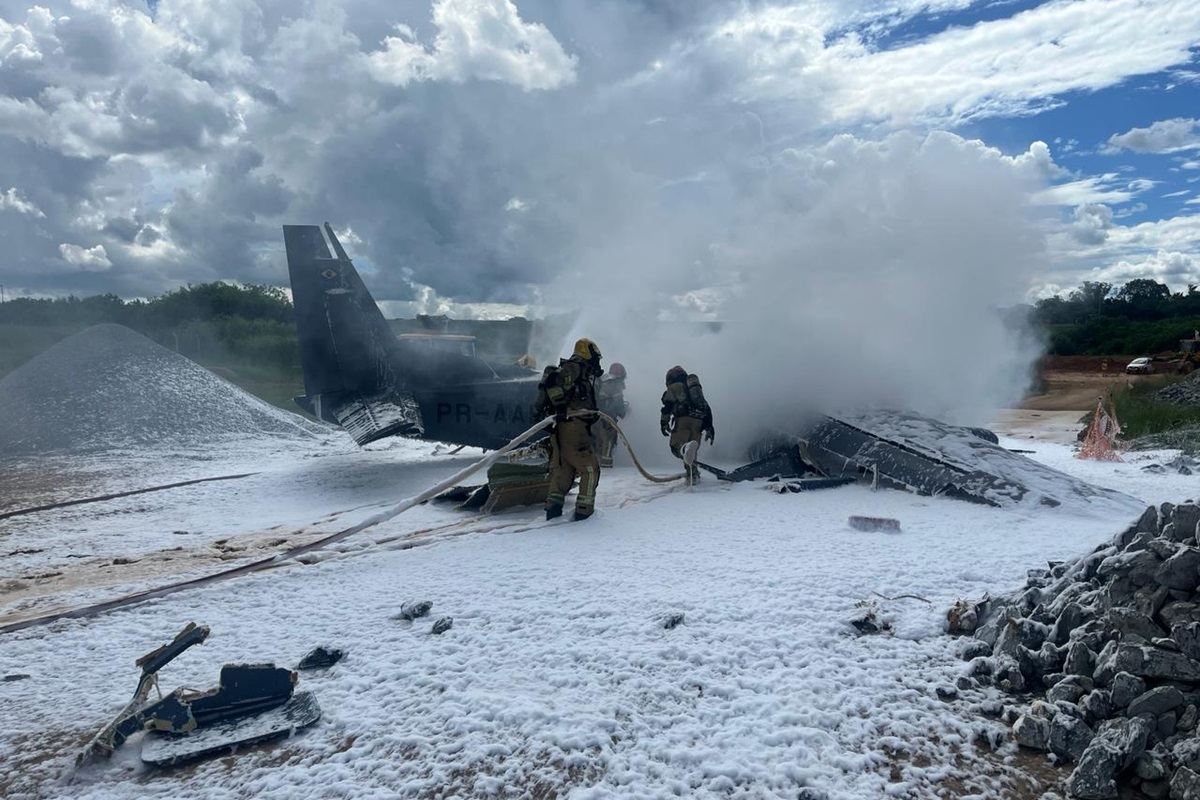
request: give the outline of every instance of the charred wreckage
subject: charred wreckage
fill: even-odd
[[[522,364],[504,363],[449,348],[434,348],[395,336],[330,225],[287,225],[283,229],[298,330],[305,394],[294,398],[298,405],[326,422],[342,427],[360,446],[388,436],[402,435],[458,445],[498,449],[523,432],[534,420],[533,406],[540,373]],[[817,417],[789,431],[773,433],[750,451],[751,463],[728,472],[706,464],[698,465],[723,481],[773,479],[780,491],[799,491],[855,483],[949,497],[995,506],[1022,504],[1060,505],[1063,491],[1082,497],[1119,494],[1078,481],[1000,446],[995,435],[985,429],[957,427],[908,411],[869,411]],[[541,466],[499,462],[489,470],[487,487],[465,487],[447,496],[487,510],[538,502]]]

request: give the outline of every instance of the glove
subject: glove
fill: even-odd
[[[567,410],[564,408],[560,408],[555,410],[555,421],[558,425],[567,421]]]
[[[715,435],[714,429],[710,428],[704,431],[705,437],[710,445],[714,443]]]
[[[663,436],[669,436],[671,432],[669,426],[669,421],[663,420],[660,425],[660,431]]]

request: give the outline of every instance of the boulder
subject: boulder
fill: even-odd
[[[994,647],[994,653],[1017,657],[1017,647],[1023,647],[1031,651],[1037,651],[1049,635],[1049,630],[1046,626],[1026,617],[1008,619],[1001,628]]]
[[[1166,526],[1170,522],[1175,505],[1168,502],[1164,502],[1159,507],[1159,534],[1163,534]]]
[[[1160,526],[1158,509],[1153,506],[1148,506],[1136,523],[1133,526],[1136,531],[1154,534],[1158,532]]]
[[[1050,745],[1051,723],[1046,718],[1027,713],[1021,715],[1013,725],[1013,734],[1018,744],[1024,747],[1044,752],[1048,750]]]
[[[1117,666],[1116,661],[1119,647],[1119,643],[1115,640],[1108,640],[1098,654],[1096,660],[1096,664],[1093,674],[1093,678],[1097,685],[1106,686],[1111,684],[1117,673],[1121,671]]]
[[[1135,765],[1135,774],[1144,781],[1158,781],[1168,777],[1169,773],[1166,750],[1160,745],[1153,749],[1144,751],[1138,759]]]
[[[1139,551],[1126,551],[1110,555],[1098,563],[1095,570],[1096,576],[1102,579],[1110,579],[1118,575],[1124,576],[1137,585],[1141,586],[1153,583],[1155,573],[1162,560],[1151,549]]]
[[[1095,689],[1080,700],[1078,705],[1089,725],[1095,725],[1111,717],[1114,712],[1111,700],[1111,694],[1109,690],[1101,689]]]
[[[1172,686],[1161,686],[1145,692],[1130,702],[1127,711],[1127,716],[1134,717],[1143,714],[1150,714],[1156,717],[1181,706],[1183,702],[1183,694],[1179,689]]]
[[[1159,584],[1169,588],[1187,592],[1194,592],[1200,583],[1200,548],[1184,546],[1160,565],[1155,572],[1155,579]]]
[[[1200,717],[1200,711],[1195,704],[1186,704],[1180,713],[1177,722],[1177,730],[1183,732],[1189,732],[1194,730]]]
[[[1200,506],[1189,501],[1174,507],[1171,514],[1171,523],[1174,527],[1172,538],[1178,541],[1186,541],[1190,539],[1195,541],[1198,533],[1197,528],[1200,523]]]
[[[1131,719],[1111,720],[1104,724],[1080,757],[1078,764],[1068,779],[1067,786],[1070,793],[1081,800],[1104,800],[1117,797],[1116,776],[1135,762],[1144,751],[1152,726],[1144,716]]]
[[[1049,750],[1062,760],[1077,762],[1095,735],[1093,731],[1083,720],[1065,714],[1059,714],[1053,718],[1050,724],[1049,743]]]
[[[1019,645],[1016,648],[1016,657],[1023,674],[1027,680],[1036,681],[1041,679],[1044,674],[1060,671],[1064,660],[1058,649],[1050,642],[1046,640],[1036,652]]]
[[[1121,637],[1122,641],[1128,642],[1131,636],[1137,636],[1148,644],[1152,639],[1165,637],[1168,633],[1148,615],[1142,613],[1130,607],[1113,607],[1105,614],[1110,628],[1117,631]]]
[[[1113,664],[1118,671],[1124,671],[1140,677],[1185,682],[1193,682],[1200,681],[1200,661],[1189,658],[1182,653],[1143,645],[1122,645],[1117,648]]]
[[[1160,780],[1158,781],[1143,781],[1139,787],[1140,792],[1151,800],[1168,800],[1170,791],[1170,786],[1168,780]]]
[[[1194,738],[1189,738],[1177,742],[1171,749],[1171,755],[1177,765],[1187,768],[1195,772],[1200,772],[1200,739]]]
[[[1168,630],[1178,625],[1194,622],[1200,622],[1200,604],[1183,601],[1173,601],[1165,604],[1159,612],[1158,617]]]
[[[1092,677],[1095,666],[1095,656],[1083,642],[1077,641],[1069,645],[1066,656],[1063,661],[1063,671],[1068,674]]]
[[[1160,714],[1156,719],[1156,728],[1154,732],[1157,740],[1165,740],[1176,733],[1178,714],[1174,709]]]
[[[1175,642],[1181,652],[1193,659],[1200,660],[1200,623],[1194,622],[1188,622],[1172,626],[1170,638]]]
[[[1085,695],[1092,691],[1094,687],[1092,679],[1077,675],[1068,675],[1057,683],[1046,692],[1047,701],[1054,702],[1064,701],[1073,705]]]
[[[1013,693],[1025,691],[1026,682],[1018,664],[1015,659],[1007,656],[999,656],[994,659],[995,672],[994,673],[996,685],[1008,692]]]
[[[985,642],[975,639],[964,639],[959,650],[959,657],[965,661],[971,661],[979,657],[991,656],[992,652],[992,647]]]
[[[1065,605],[1059,614],[1050,632],[1050,640],[1055,644],[1061,646],[1067,643],[1071,632],[1082,625],[1085,621],[1084,613],[1079,603],[1071,602]]]
[[[1111,689],[1111,702],[1114,711],[1124,711],[1133,700],[1145,693],[1146,689],[1146,684],[1144,680],[1127,672],[1119,672],[1113,677]]]
[[[1163,606],[1170,597],[1168,587],[1157,584],[1142,587],[1135,591],[1131,605],[1133,609],[1152,618],[1156,618]]]
[[[1200,774],[1186,767],[1179,767],[1170,780],[1170,800],[1200,800]]]

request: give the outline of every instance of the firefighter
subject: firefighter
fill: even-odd
[[[616,419],[623,419],[628,411],[628,404],[624,398],[626,371],[621,363],[615,362],[599,382],[597,389],[597,401],[599,410]],[[604,419],[600,419],[594,427],[595,441],[599,464],[602,469],[613,468],[613,458],[618,436],[617,430]]]
[[[574,511],[573,521],[584,520],[594,513],[595,494],[600,472],[598,460],[592,446],[591,429],[596,419],[597,401],[595,383],[603,373],[600,365],[601,353],[593,340],[582,338],[577,340],[570,358],[561,359],[557,367],[548,367],[543,373],[537,402],[540,413],[546,416],[553,414],[556,420],[551,432],[551,483],[545,507],[547,521],[561,516],[566,496],[578,476],[580,485]]]
[[[694,442],[697,450],[703,434],[710,444],[714,442],[715,436],[712,411],[704,396],[698,377],[694,374],[690,374],[680,366],[674,366],[666,374],[666,389],[662,397],[662,408],[660,420],[660,429],[663,436],[669,436],[669,444],[672,454],[684,460],[684,450],[689,443]],[[689,482],[696,482],[699,477],[698,468],[693,464],[686,464]]]

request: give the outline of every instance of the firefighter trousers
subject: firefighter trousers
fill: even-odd
[[[577,514],[586,515],[593,512],[600,469],[597,457],[592,447],[591,437],[587,424],[578,420],[570,419],[555,425],[552,435],[550,490],[547,496],[546,508],[561,507],[576,478],[579,478],[579,491],[575,508]]]

